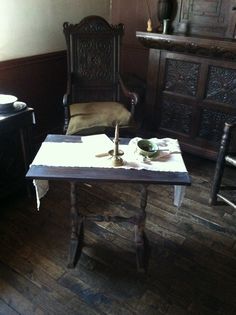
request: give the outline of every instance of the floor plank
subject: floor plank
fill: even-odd
[[[48,194],[42,201],[40,211],[36,211],[35,198],[13,198],[1,204],[0,221],[0,314],[8,315],[49,314],[65,315],[82,314],[127,314],[154,315],[215,314],[236,315],[236,211],[230,207],[225,205],[211,207],[208,203],[211,182],[215,163],[185,154],[185,161],[192,179],[192,185],[186,189],[186,195],[182,205],[178,210],[173,204],[173,187],[150,185],[147,209],[146,232],[150,249],[150,256],[147,274],[137,274],[133,226],[126,223],[118,224],[109,222],[103,223],[85,222],[85,244],[80,260],[74,269],[67,269],[68,244],[70,232],[69,185],[61,182],[51,182]],[[139,209],[140,186],[129,184],[125,185],[106,183],[95,183],[91,185],[78,184],[79,199],[78,205],[83,212],[112,213],[118,215],[134,215]],[[234,169],[226,169],[226,180],[231,183],[236,174]]]

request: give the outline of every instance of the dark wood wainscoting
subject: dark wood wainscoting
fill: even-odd
[[[145,47],[140,44],[135,35],[137,30],[142,31],[146,31],[147,25],[148,14],[146,1],[133,1],[112,0],[112,7],[111,18],[113,24],[124,23],[124,35],[122,39],[122,54],[121,63],[122,73],[127,74],[131,74],[145,81],[147,75],[148,55],[148,51]],[[152,17],[153,27],[157,27],[157,0],[149,0],[150,8],[153,15]]]
[[[44,138],[46,134],[50,132],[52,133],[59,132],[63,122],[63,115],[62,100],[66,87],[66,51],[58,51],[60,52],[55,52],[0,62],[0,93],[8,94],[12,94],[18,97],[18,100],[26,102],[28,106],[35,109],[36,125],[34,129],[34,137],[36,142],[40,142]]]
[[[138,48],[132,45],[123,45],[121,51],[121,71],[124,75],[125,76],[130,76],[135,77],[142,80],[139,82],[145,82],[146,80],[147,73],[148,63],[149,50],[138,47]]]

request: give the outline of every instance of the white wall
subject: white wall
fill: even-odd
[[[65,49],[65,42],[62,27],[64,21],[75,23],[79,22],[82,17],[89,15],[100,15],[109,20],[109,12],[110,0],[0,0],[0,61],[35,55],[61,50]]]

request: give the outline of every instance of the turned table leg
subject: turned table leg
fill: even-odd
[[[141,212],[139,216],[137,218],[137,222],[135,222],[134,230],[135,232],[136,253],[137,267],[138,271],[140,272],[144,272],[146,268],[145,260],[146,256],[145,239],[145,235],[144,231],[145,227],[146,212],[147,198],[148,193],[147,186],[149,185],[144,184],[143,186],[142,184],[141,196],[141,200],[140,204]]]
[[[71,185],[70,190],[71,213],[71,229],[70,246],[69,251],[68,268],[74,268],[76,262],[76,258],[78,251],[79,243],[79,239],[81,232],[82,222],[82,218],[77,208],[77,200],[76,187],[76,183],[77,182],[73,181],[69,184]]]

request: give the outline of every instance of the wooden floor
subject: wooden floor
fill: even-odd
[[[42,200],[40,212],[35,211],[36,205],[34,199],[12,199],[5,204],[1,203],[0,224],[0,314],[38,314],[70,315],[75,314],[138,314],[142,315],[155,314],[181,315],[186,314],[236,314],[236,211],[225,205],[212,207],[208,205],[210,182],[215,163],[185,155],[186,164],[192,178],[192,186],[187,188],[185,200],[178,211],[173,205],[173,188],[165,186],[149,186],[149,197],[147,211],[146,233],[149,241],[150,253],[148,274],[140,274],[136,273],[135,250],[133,239],[133,227],[127,224],[117,225],[113,223],[85,223],[85,248],[75,269],[67,269],[68,240],[70,231],[69,198],[69,185],[58,182],[51,183],[49,194]],[[109,209],[114,213],[127,214],[136,211],[139,204],[139,185],[97,184],[92,187],[79,185],[79,206],[90,212],[98,212]],[[226,171],[228,179],[236,177],[234,171],[230,169]]]

